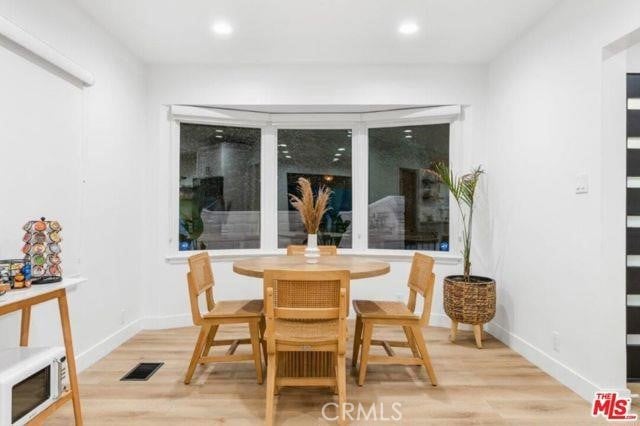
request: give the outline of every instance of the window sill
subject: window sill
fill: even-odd
[[[279,249],[270,251],[255,249],[250,249],[244,250],[240,249],[238,250],[210,250],[209,253],[213,263],[224,262],[229,262],[253,257],[285,255],[286,249]],[[358,251],[351,249],[340,249],[339,254],[372,258],[389,262],[410,262],[415,251],[409,250],[374,250]],[[463,258],[459,255],[448,252],[430,251],[418,251],[421,253],[431,256],[436,260],[436,264],[453,265],[460,264]],[[198,252],[194,251],[192,252],[181,252],[166,256],[165,261],[170,264],[186,264],[189,256]]]

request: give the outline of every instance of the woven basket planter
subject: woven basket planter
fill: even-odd
[[[494,317],[496,309],[496,290],[495,281],[489,278],[472,276],[470,282],[465,282],[463,276],[449,276],[444,279],[444,309],[447,315],[455,322],[475,325],[488,323]]]

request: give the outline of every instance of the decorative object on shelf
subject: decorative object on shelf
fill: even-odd
[[[23,259],[10,259],[0,260],[0,283],[16,289],[27,287],[30,287],[31,283],[31,265],[28,255]]]
[[[472,324],[477,347],[482,349],[482,326],[494,317],[496,309],[496,285],[493,279],[479,276],[471,275],[471,264],[470,260],[472,236],[472,223],[474,208],[474,197],[479,179],[484,172],[481,167],[477,167],[469,173],[461,176],[456,176],[446,163],[439,162],[429,172],[448,188],[455,200],[461,213],[463,225],[463,275],[455,275],[447,276],[444,280],[444,307],[446,314],[452,319],[451,334],[451,342],[455,341],[458,323]]]
[[[47,283],[58,282],[62,280],[61,255],[61,243],[62,239],[60,233],[62,228],[58,221],[48,221],[43,217],[39,220],[27,222],[23,228],[25,232],[23,239],[24,244],[22,251],[29,266],[28,271],[31,277],[31,284],[43,284]]]
[[[314,201],[314,196],[310,181],[306,178],[300,177],[297,182],[297,189],[299,196],[289,194],[291,204],[299,213],[305,229],[308,234],[307,241],[307,247],[304,255],[307,259],[306,262],[312,264],[317,263],[320,256],[320,252],[317,245],[317,233],[324,214],[329,210],[328,203],[332,193],[331,190],[322,185],[318,187],[317,194]]]

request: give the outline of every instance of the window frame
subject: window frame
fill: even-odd
[[[271,224],[278,223],[277,188],[278,166],[277,149],[277,129],[352,129],[351,147],[352,169],[352,248],[338,250],[345,254],[381,257],[390,260],[410,259],[415,250],[368,249],[368,197],[369,187],[368,170],[369,166],[368,131],[373,128],[406,126],[411,125],[450,124],[449,149],[449,163],[456,170],[462,165],[462,107],[458,105],[402,109],[379,112],[355,113],[324,113],[276,114],[216,108],[172,105],[169,110],[170,131],[169,176],[169,203],[168,208],[169,234],[166,259],[170,263],[183,263],[193,251],[179,251],[177,247],[178,229],[180,146],[180,123],[260,128],[261,132],[260,181],[260,249],[242,249],[208,250],[209,254],[216,259],[233,259],[254,256],[284,254],[287,250],[278,248],[277,226]],[[461,229],[459,215],[449,196],[449,231],[450,239],[448,252],[436,251],[422,251],[445,263],[457,263],[460,258],[459,252],[461,247],[460,235]]]

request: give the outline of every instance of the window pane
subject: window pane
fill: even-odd
[[[449,233],[449,195],[445,186],[439,183],[425,171],[438,161],[449,162],[449,124],[410,126],[369,129],[369,173],[368,242],[369,248],[381,249],[436,250],[448,251]]]
[[[304,177],[310,180],[315,191],[322,184],[333,191],[329,204],[331,208],[324,216],[318,234],[318,245],[335,245],[342,248],[352,247],[351,236],[352,232],[351,155],[351,129],[317,129],[312,130],[286,129],[279,129],[278,134],[278,247],[284,248],[291,244],[306,244],[306,233],[298,212],[290,205],[288,194],[297,194],[296,186],[298,177]]]
[[[181,123],[180,128],[179,250],[260,248],[260,145],[261,129],[191,124]]]

